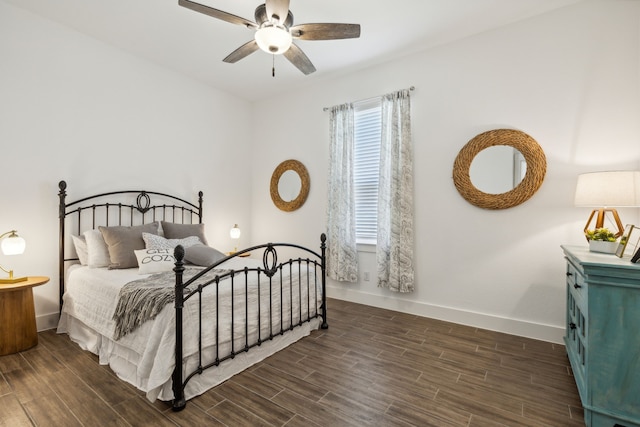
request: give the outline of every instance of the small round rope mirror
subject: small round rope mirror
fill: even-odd
[[[308,172],[305,166],[301,162],[291,159],[284,161],[277,166],[272,175],[270,185],[270,195],[275,206],[281,210],[289,212],[299,209],[306,202],[310,187],[310,180]],[[300,190],[296,197],[289,201],[285,201],[281,196],[279,188],[280,181],[283,174],[289,171],[295,172],[300,180]]]
[[[521,131],[508,129],[498,129],[482,133],[473,138],[461,149],[454,162],[453,173],[454,184],[462,197],[475,206],[486,209],[505,209],[519,205],[532,197],[542,184],[546,173],[546,157],[541,147],[532,137]],[[486,148],[501,145],[513,147],[522,154],[526,162],[526,174],[520,183],[510,191],[499,194],[484,193],[474,186],[471,180],[470,173],[471,164],[478,153]]]

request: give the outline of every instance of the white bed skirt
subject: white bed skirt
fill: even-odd
[[[72,341],[76,343],[84,350],[90,351],[99,357],[99,363],[103,365],[109,365],[119,378],[133,385],[140,390],[146,393],[146,397],[151,401],[158,399],[165,401],[173,400],[172,380],[170,374],[162,386],[149,389],[146,378],[142,378],[137,374],[140,355],[129,348],[121,345],[95,331],[79,320],[63,312],[60,319],[57,333],[67,333]],[[294,329],[265,342],[222,363],[205,371],[200,375],[195,375],[187,384],[185,391],[185,399],[190,399],[201,394],[257,363],[308,335],[320,326],[321,318],[315,318]],[[190,371],[197,366],[197,354],[184,361],[183,366],[187,366]]]

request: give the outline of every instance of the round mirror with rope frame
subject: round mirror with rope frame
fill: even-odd
[[[273,203],[281,210],[288,212],[294,211],[300,208],[305,202],[308,196],[310,185],[310,180],[308,172],[305,166],[297,160],[290,159],[284,161],[277,166],[272,175],[270,185],[270,193]],[[296,197],[289,201],[285,201],[282,197],[279,190],[279,183],[282,176],[286,171],[292,171],[296,173],[300,179],[300,190]]]
[[[455,186],[464,199],[475,206],[486,209],[505,209],[519,205],[532,197],[542,184],[546,173],[546,157],[540,145],[529,135],[521,131],[509,129],[496,129],[479,134],[468,142],[459,152],[454,162],[453,173],[453,178]],[[489,194],[478,189],[471,180],[470,173],[471,164],[478,153],[483,150],[498,145],[503,145],[513,147],[521,153],[526,162],[526,174],[520,183],[510,191],[499,194]]]

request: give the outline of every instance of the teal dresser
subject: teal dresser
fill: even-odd
[[[628,255],[621,259],[613,255],[591,253],[586,246],[562,246],[566,260],[567,306],[565,345],[584,409],[585,425],[590,426],[612,426],[640,427],[640,264],[632,264]]]

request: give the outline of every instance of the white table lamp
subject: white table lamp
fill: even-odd
[[[605,171],[582,174],[578,176],[574,202],[575,206],[582,207],[590,207],[594,208],[585,226],[584,232],[588,230],[594,216],[596,216],[595,228],[603,228],[607,211],[612,215],[616,228],[616,238],[623,234],[624,229],[616,208],[625,207],[640,207],[640,171]]]
[[[235,240],[237,241],[240,237],[241,235],[241,231],[238,226],[238,224],[235,224],[233,228],[230,231],[230,237]],[[237,251],[237,246],[235,246],[233,251],[232,253],[238,252]]]
[[[0,236],[1,243],[0,248],[4,255],[18,255],[24,253],[26,247],[26,243],[24,239],[18,236],[16,230],[11,230],[11,231],[4,233]],[[22,277],[16,278],[13,274],[13,270],[8,270],[0,266],[0,270],[1,270],[9,274],[8,278],[0,278],[0,284],[8,284],[15,283],[27,280],[27,277]]]

